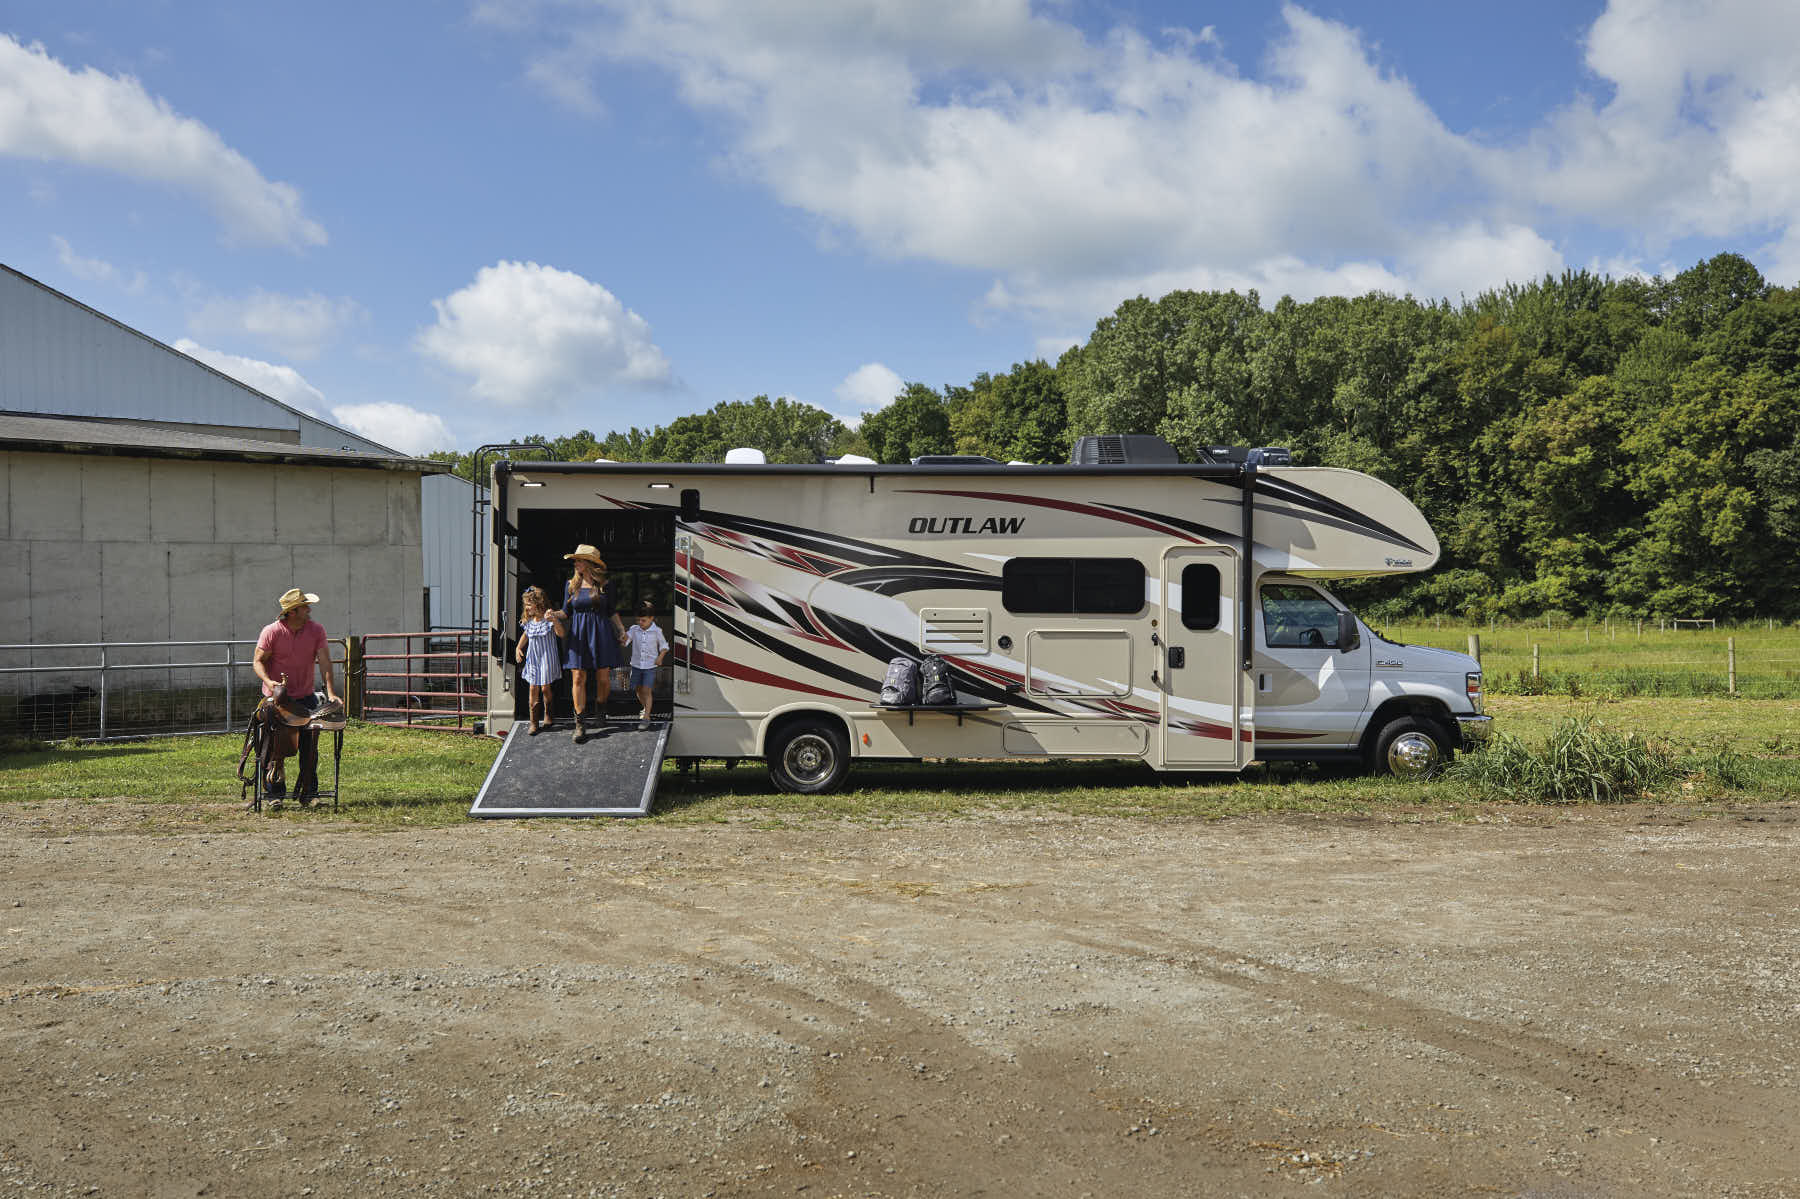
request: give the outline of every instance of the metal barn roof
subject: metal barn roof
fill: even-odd
[[[292,443],[241,438],[175,429],[165,424],[0,412],[0,450],[291,464],[437,473],[449,469],[444,463],[394,454],[298,445]]]
[[[0,411],[96,418],[120,418],[272,431],[274,440],[294,439],[302,447],[353,450],[398,457],[392,449],[338,427],[273,398],[26,275],[0,263]]]

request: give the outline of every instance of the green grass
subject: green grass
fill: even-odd
[[[1633,696],[1724,696],[1729,693],[1728,642],[1735,642],[1737,693],[1751,698],[1800,698],[1800,627],[1762,622],[1732,628],[1661,630],[1648,623],[1640,630],[1636,622],[1584,625],[1515,624],[1480,627],[1434,622],[1424,624],[1383,626],[1382,633],[1395,641],[1467,651],[1469,635],[1478,635],[1488,691],[1504,693]],[[1532,675],[1534,645],[1538,650],[1538,674]]]
[[[877,824],[1009,813],[1020,817],[1101,816],[1138,820],[1215,819],[1265,813],[1378,814],[1393,818],[1467,819],[1499,802],[1576,802],[1596,799],[1732,803],[1800,800],[1800,702],[1735,699],[1625,699],[1495,696],[1489,702],[1497,724],[1515,744],[1471,772],[1425,783],[1404,783],[1305,766],[1255,767],[1241,776],[1161,775],[1138,763],[1103,761],[857,763],[846,789],[829,796],[794,796],[773,791],[760,761],[746,761],[733,770],[711,760],[687,775],[668,765],[660,785],[653,823],[733,822],[782,827],[814,820],[858,820]],[[241,737],[207,736],[108,744],[0,745],[0,811],[27,812],[51,802],[64,826],[149,830],[281,822],[322,827],[411,828],[462,823],[499,746],[491,739],[354,724],[346,735],[344,793],[338,813],[288,808],[277,816],[245,814],[234,775]],[[1594,793],[1595,762],[1635,755],[1660,763]],[[1559,758],[1564,772],[1546,790],[1532,756]],[[1585,730],[1579,739],[1565,732],[1571,722]]]

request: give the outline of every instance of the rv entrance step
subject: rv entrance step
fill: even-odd
[[[474,817],[605,816],[640,816],[647,813],[653,801],[670,727],[667,722],[615,722],[593,728],[584,744],[571,743],[572,723],[561,719],[555,728],[532,738],[526,724],[515,723],[469,812]]]

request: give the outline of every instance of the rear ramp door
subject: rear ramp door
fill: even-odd
[[[666,723],[610,723],[592,731],[584,745],[571,742],[571,726],[564,720],[554,729],[532,738],[525,723],[515,723],[469,812],[474,817],[614,816],[645,816],[653,802],[670,726]]]

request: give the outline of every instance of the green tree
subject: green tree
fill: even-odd
[[[877,462],[893,464],[904,463],[919,455],[954,453],[948,405],[940,393],[923,384],[909,383],[890,405],[864,417],[860,432]]]
[[[1021,461],[1050,464],[1068,461],[1072,442],[1068,432],[1067,405],[1055,369],[1042,359],[1022,364],[1015,363],[1010,371],[995,378],[983,372],[966,388],[946,388],[951,437],[957,453],[986,455],[1000,461]]]

